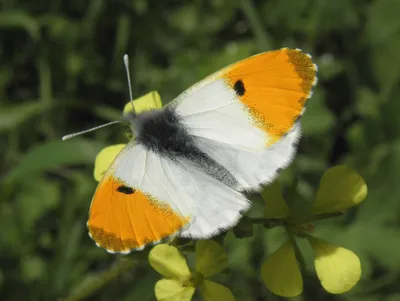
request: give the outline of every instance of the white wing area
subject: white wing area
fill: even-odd
[[[242,186],[242,190],[258,190],[262,184],[270,183],[276,176],[279,170],[287,167],[293,159],[301,132],[300,124],[298,122],[287,135],[267,148],[266,144],[268,138],[266,133],[252,124],[250,116],[237,97],[234,90],[226,85],[223,79],[203,82],[201,89],[192,89],[179,96],[174,104],[177,114],[182,117],[182,122],[187,128],[190,135],[194,136],[198,148],[229,170]]]
[[[299,121],[287,135],[277,142],[269,147],[265,148],[261,151],[247,151],[239,148],[235,148],[223,143],[205,138],[196,138],[197,147],[207,154],[226,168],[237,179],[243,190],[258,190],[262,184],[266,184],[274,180],[280,170],[285,168],[290,164],[294,157],[301,132],[301,127]]]
[[[230,146],[246,150],[260,150],[264,149],[268,139],[266,132],[254,126],[251,115],[237,97],[235,91],[227,85],[223,79],[218,79],[213,81],[207,81],[201,85],[201,90],[197,87],[193,89],[188,90],[182,94],[171,104],[175,106],[176,113],[182,117],[182,122],[187,128],[190,134],[196,137],[200,137],[209,139],[226,144]]]
[[[110,170],[114,173],[114,177],[118,178],[131,187],[135,187],[161,201],[169,204],[172,208],[183,215],[193,219],[189,226],[180,234],[185,237],[200,238],[207,238],[219,233],[224,229],[235,225],[241,216],[249,207],[249,201],[240,193],[230,188],[197,168],[188,161],[181,160],[173,161],[157,154],[131,142],[117,157]]]

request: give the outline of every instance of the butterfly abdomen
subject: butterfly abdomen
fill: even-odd
[[[228,170],[197,147],[195,142],[195,138],[189,134],[188,130],[182,122],[178,114],[170,107],[162,108],[164,109],[148,111],[138,115],[134,122],[137,130],[136,137],[137,142],[155,153],[169,158],[178,162],[181,160],[189,161],[205,172],[232,188],[237,188],[238,182]]]

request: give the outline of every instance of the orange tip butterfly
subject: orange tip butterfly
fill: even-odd
[[[283,48],[253,56],[226,67],[189,88],[163,108],[125,116],[135,136],[116,157],[99,184],[92,200],[87,226],[91,237],[97,245],[104,248],[109,252],[126,254],[133,250],[142,250],[147,244],[154,244],[174,235],[196,239],[207,239],[235,225],[250,205],[249,200],[244,196],[243,191],[259,190],[263,184],[270,183],[293,159],[301,133],[299,120],[305,110],[305,106],[317,81],[317,68],[310,56],[298,49]],[[91,130],[64,136],[64,140]],[[125,62],[130,87],[127,56]],[[97,128],[121,121],[115,121]]]

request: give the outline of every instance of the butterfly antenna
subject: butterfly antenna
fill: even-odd
[[[123,58],[126,71],[128,84],[129,89],[130,101],[132,105],[133,113],[134,114],[135,114],[135,110],[133,100],[132,90],[130,74],[129,69],[129,58],[127,54],[125,54]]]
[[[64,141],[71,138],[84,134],[90,132],[97,130],[101,128],[103,128],[113,124],[121,123],[123,121],[114,121],[107,123],[93,128],[82,131],[75,133],[69,134],[62,137],[63,142]]]

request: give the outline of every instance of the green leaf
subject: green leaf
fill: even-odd
[[[84,276],[81,276],[78,284],[70,291],[69,296],[64,300],[85,300],[89,296],[100,290],[108,283],[113,280],[120,275],[140,265],[140,260],[136,259],[128,259],[127,257],[123,257],[118,260],[108,269],[104,271],[95,273],[89,273]]]
[[[200,290],[202,294],[205,301],[215,301],[219,300],[230,301],[235,301],[235,299],[231,291],[231,290],[224,286],[215,282],[207,280],[206,279],[200,287]]]
[[[167,244],[160,244],[154,247],[153,247],[149,254],[148,258],[149,262],[153,269],[162,275],[168,278],[175,279],[179,281],[184,281],[188,279],[191,274],[187,264],[186,260],[179,250],[175,247]]]
[[[357,95],[356,108],[359,114],[363,116],[364,117],[368,117],[372,119],[379,120],[380,115],[379,100],[379,96],[370,89],[366,87],[360,87],[357,91]]]
[[[192,4],[183,5],[175,10],[171,13],[170,20],[171,26],[176,28],[188,34],[195,33],[196,30],[198,30],[200,22],[198,11],[196,6]]]
[[[261,195],[265,202],[264,217],[267,218],[283,218],[289,216],[289,208],[285,200],[282,195],[282,184],[277,180],[267,186],[262,190]]]
[[[325,96],[321,90],[317,89],[309,101],[308,99],[306,112],[301,119],[301,123],[303,132],[305,136],[313,136],[320,135],[326,132],[332,128],[335,123],[333,115],[326,107],[324,103]]]
[[[400,20],[399,16],[400,6],[400,1],[396,0],[378,0],[372,2],[368,9],[367,17],[366,30],[368,40],[371,44],[384,43],[389,41],[393,39],[393,35],[397,33],[400,29]]]
[[[125,298],[122,298],[118,301],[130,301],[134,300],[147,301],[154,301],[154,296],[151,292],[155,291],[154,290],[154,283],[156,283],[159,279],[159,275],[155,273],[148,273],[144,275],[142,275],[141,276],[135,279],[135,286],[131,287],[130,292],[123,297]]]
[[[310,236],[308,238],[315,255],[315,268],[317,275],[321,282],[321,285],[329,292],[333,294],[342,294],[353,288],[358,282],[361,276],[361,265],[360,260],[355,253],[345,248],[331,244],[323,240]]]
[[[24,122],[25,122],[30,118],[50,108],[50,104],[46,104],[41,102],[28,102],[17,105],[11,106],[0,106],[0,132],[9,130],[17,127]]]
[[[356,122],[355,122],[348,128],[346,136],[350,146],[351,146],[351,150],[362,153],[363,150],[365,150],[368,144],[368,135],[366,135],[365,131],[366,129],[365,122],[362,122],[358,121]]]
[[[359,220],[380,223],[396,223],[399,219],[399,205],[400,185],[398,185],[400,174],[399,165],[400,167],[400,140],[396,140],[376,146],[369,150],[368,157],[370,162],[364,161],[368,168],[364,167],[363,175],[364,173],[368,184],[368,199],[359,206],[357,210]],[[360,168],[363,164],[359,164]]]
[[[60,191],[58,183],[54,181],[46,180],[42,178],[35,178],[35,181],[30,181],[22,184],[18,190],[17,201],[18,211],[22,225],[21,225],[25,231],[30,231],[34,228],[34,223],[47,212],[57,206],[60,198]]]
[[[233,228],[233,232],[236,238],[245,238],[252,237],[254,234],[254,230],[252,221],[248,217],[244,216],[240,221],[238,225]]]
[[[312,206],[312,213],[317,214],[331,212],[339,212],[354,206],[358,204],[364,200],[367,194],[367,187],[365,181],[360,175],[350,168],[344,165],[340,165],[329,169],[323,174],[315,200]]]
[[[21,263],[21,267],[23,276],[26,281],[29,282],[33,281],[38,279],[44,274],[46,266],[45,265],[45,261],[41,258],[37,256],[30,256],[22,258]]]
[[[40,37],[40,27],[37,21],[37,19],[23,11],[11,10],[7,10],[9,11],[0,12],[0,28],[2,27],[17,28],[21,28],[25,30],[33,40],[38,40]]]
[[[276,251],[269,256],[262,266],[261,269],[262,278],[268,289],[275,294],[284,297],[294,297],[300,295],[303,289],[303,281],[298,264],[296,260],[294,249],[289,240],[288,240]]]
[[[332,80],[333,79],[341,73],[345,71],[345,62],[335,57],[331,54],[328,53],[319,58],[318,58],[317,62],[318,68],[318,74],[319,80],[321,79],[324,81]]]
[[[228,260],[227,255],[225,251],[221,245],[214,241],[210,240],[201,240],[196,243],[196,271],[201,273],[205,277],[211,276],[220,272],[228,266]]]
[[[195,287],[187,286],[183,286],[182,283],[177,280],[169,279],[161,279],[156,283],[155,288],[155,293],[157,300],[162,301],[190,301],[195,291]]]
[[[400,68],[397,67],[400,65],[400,56],[398,55],[400,52],[400,33],[396,38],[392,39],[381,45],[376,46],[372,49],[371,54],[372,74],[379,85],[382,91],[380,97],[382,101],[389,101],[388,96],[391,90],[396,86],[400,79]]]
[[[104,146],[103,144],[96,142],[80,138],[74,138],[73,140],[63,141],[53,141],[38,145],[29,150],[18,165],[9,173],[6,179],[9,182],[20,179],[29,175],[65,165],[80,164],[93,164],[95,158],[97,154]]]
[[[368,252],[381,266],[390,271],[396,272],[400,272],[400,257],[398,256],[398,252],[400,249],[400,231],[397,227],[391,226],[379,225],[367,225],[364,230],[364,241],[369,244],[366,248]]]
[[[5,278],[1,269],[0,270],[0,287],[1,287],[4,281],[4,277]]]

